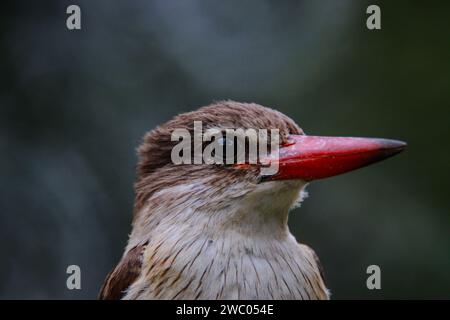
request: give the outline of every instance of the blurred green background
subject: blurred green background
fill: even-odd
[[[316,135],[371,136],[406,140],[409,145],[407,152],[385,162],[341,176],[313,183],[308,188],[311,197],[290,215],[290,228],[298,239],[315,249],[324,266],[327,283],[335,298],[450,298],[449,121],[450,111],[450,6],[448,1],[362,1],[358,0],[298,1],[86,1],[5,2],[0,13],[0,253],[0,298],[95,298],[105,275],[119,259],[125,246],[132,216],[135,149],[144,133],[175,115],[221,99],[254,102],[275,108],[294,118],[307,133]],[[82,9],[82,31],[69,31],[66,27],[66,6],[77,3]],[[66,266],[78,264],[82,271],[82,291],[66,290]],[[366,28],[366,8],[370,3],[381,6],[382,30],[371,31]],[[366,288],[366,267],[372,264],[380,265],[382,273],[382,289],[371,291]]]

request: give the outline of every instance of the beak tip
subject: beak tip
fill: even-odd
[[[387,154],[392,155],[393,155],[397,154],[401,152],[407,147],[407,143],[403,141],[399,140],[385,139],[378,139],[381,148],[385,150]]]

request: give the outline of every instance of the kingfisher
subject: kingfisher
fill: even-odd
[[[182,114],[148,132],[139,148],[132,231],[120,262],[107,276],[99,295],[99,299],[250,299],[330,299],[330,294],[325,284],[321,265],[315,252],[308,246],[297,241],[288,228],[289,211],[304,199],[306,185],[315,180],[330,177],[363,167],[395,155],[404,150],[406,143],[396,140],[373,138],[308,136],[292,119],[276,110],[253,103],[242,103],[228,100],[214,103],[194,111]],[[173,131],[181,129],[193,134],[195,121],[201,121],[204,130],[211,128],[219,130],[246,128],[274,130],[278,133],[276,156],[267,158],[276,161],[277,171],[267,176],[261,163],[172,163],[172,153],[176,142],[172,138]]]

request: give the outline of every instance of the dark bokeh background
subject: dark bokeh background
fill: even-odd
[[[328,285],[336,298],[450,298],[449,162],[450,52],[449,4],[444,1],[255,1],[82,1],[4,2],[0,15],[0,253],[0,298],[95,298],[104,276],[121,256],[130,229],[136,147],[145,131],[181,112],[221,99],[255,102],[274,107],[292,117],[310,134],[372,136],[402,139],[410,143],[407,152],[386,162],[342,176],[313,183],[309,188],[310,198],[291,214],[290,227],[297,238],[315,248],[324,266]],[[367,4],[379,3],[382,10],[382,31],[368,31],[365,25]],[[382,291],[369,291],[366,287],[366,266],[377,263],[382,268]],[[82,10],[82,31],[66,30],[66,6],[79,3]],[[79,264],[82,271],[82,291],[66,290],[66,266]]]

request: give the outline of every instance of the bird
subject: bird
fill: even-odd
[[[250,299],[289,300],[330,299],[330,292],[324,281],[324,273],[317,255],[308,245],[299,243],[289,230],[288,223],[289,211],[305,198],[305,186],[312,181],[330,177],[362,167],[395,155],[405,149],[406,143],[395,139],[308,136],[291,118],[274,109],[257,104],[226,100],[219,101],[190,112],[179,114],[169,121],[146,133],[138,149],[132,231],[120,262],[107,276],[100,290],[98,299],[151,300],[158,299],[209,300]],[[190,133],[194,131],[194,121],[201,121],[203,128],[229,129],[248,128],[277,130],[279,134],[277,163],[278,171],[272,175],[263,174],[261,164],[221,164],[195,163],[174,164],[171,157],[176,142],[171,136],[175,129],[183,129]]]

